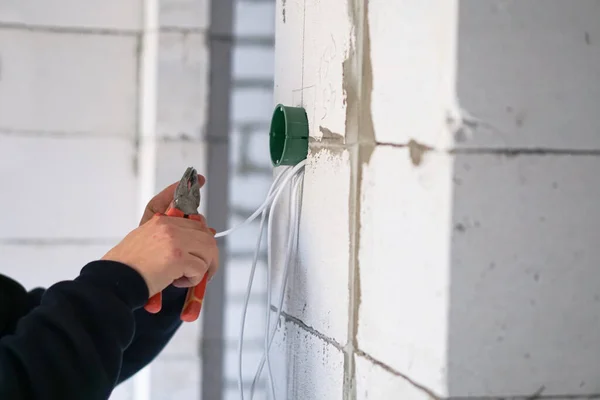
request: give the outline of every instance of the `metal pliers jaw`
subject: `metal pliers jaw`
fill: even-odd
[[[197,172],[193,167],[188,167],[176,188],[174,196],[173,207],[188,215],[193,215],[198,214],[198,206],[199,208],[201,198],[200,193],[200,186]]]

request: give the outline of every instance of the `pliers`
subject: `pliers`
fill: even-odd
[[[198,208],[200,203],[200,188],[197,171],[193,167],[188,167],[176,188],[172,205],[166,210],[165,215],[172,217],[188,218],[193,220],[202,221],[203,219],[198,212]],[[206,273],[200,283],[194,287],[189,287],[180,317],[181,321],[192,322],[196,320],[200,313],[208,279],[208,273]],[[162,304],[162,293],[160,292],[150,298],[144,307],[149,313],[157,313],[161,310]]]

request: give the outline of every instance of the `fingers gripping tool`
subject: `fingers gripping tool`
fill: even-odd
[[[197,172],[194,168],[188,167],[176,188],[173,201],[169,208],[166,210],[165,215],[172,217],[186,218],[199,221],[204,220],[198,212],[198,208],[200,203],[200,186]],[[194,287],[189,287],[180,317],[181,321],[192,322],[196,320],[200,313],[208,279],[208,273],[206,273],[199,284]],[[160,292],[150,298],[144,306],[145,310],[151,313],[158,313],[162,307],[162,293]]]

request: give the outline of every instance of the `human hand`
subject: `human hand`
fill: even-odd
[[[116,246],[107,253],[102,259],[120,262],[136,270],[146,281],[150,297],[160,292],[171,284],[177,287],[190,287],[198,285],[207,272],[209,279],[215,274],[218,267],[218,250],[213,231],[206,227],[206,222],[203,217],[201,221],[164,216],[158,213],[130,233]]]

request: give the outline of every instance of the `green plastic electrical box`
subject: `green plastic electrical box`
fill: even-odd
[[[295,165],[306,158],[308,153],[308,145],[309,131],[307,114],[304,108],[300,107],[289,107],[278,104],[274,110],[270,127],[270,154],[272,163],[275,167],[283,165]]]

